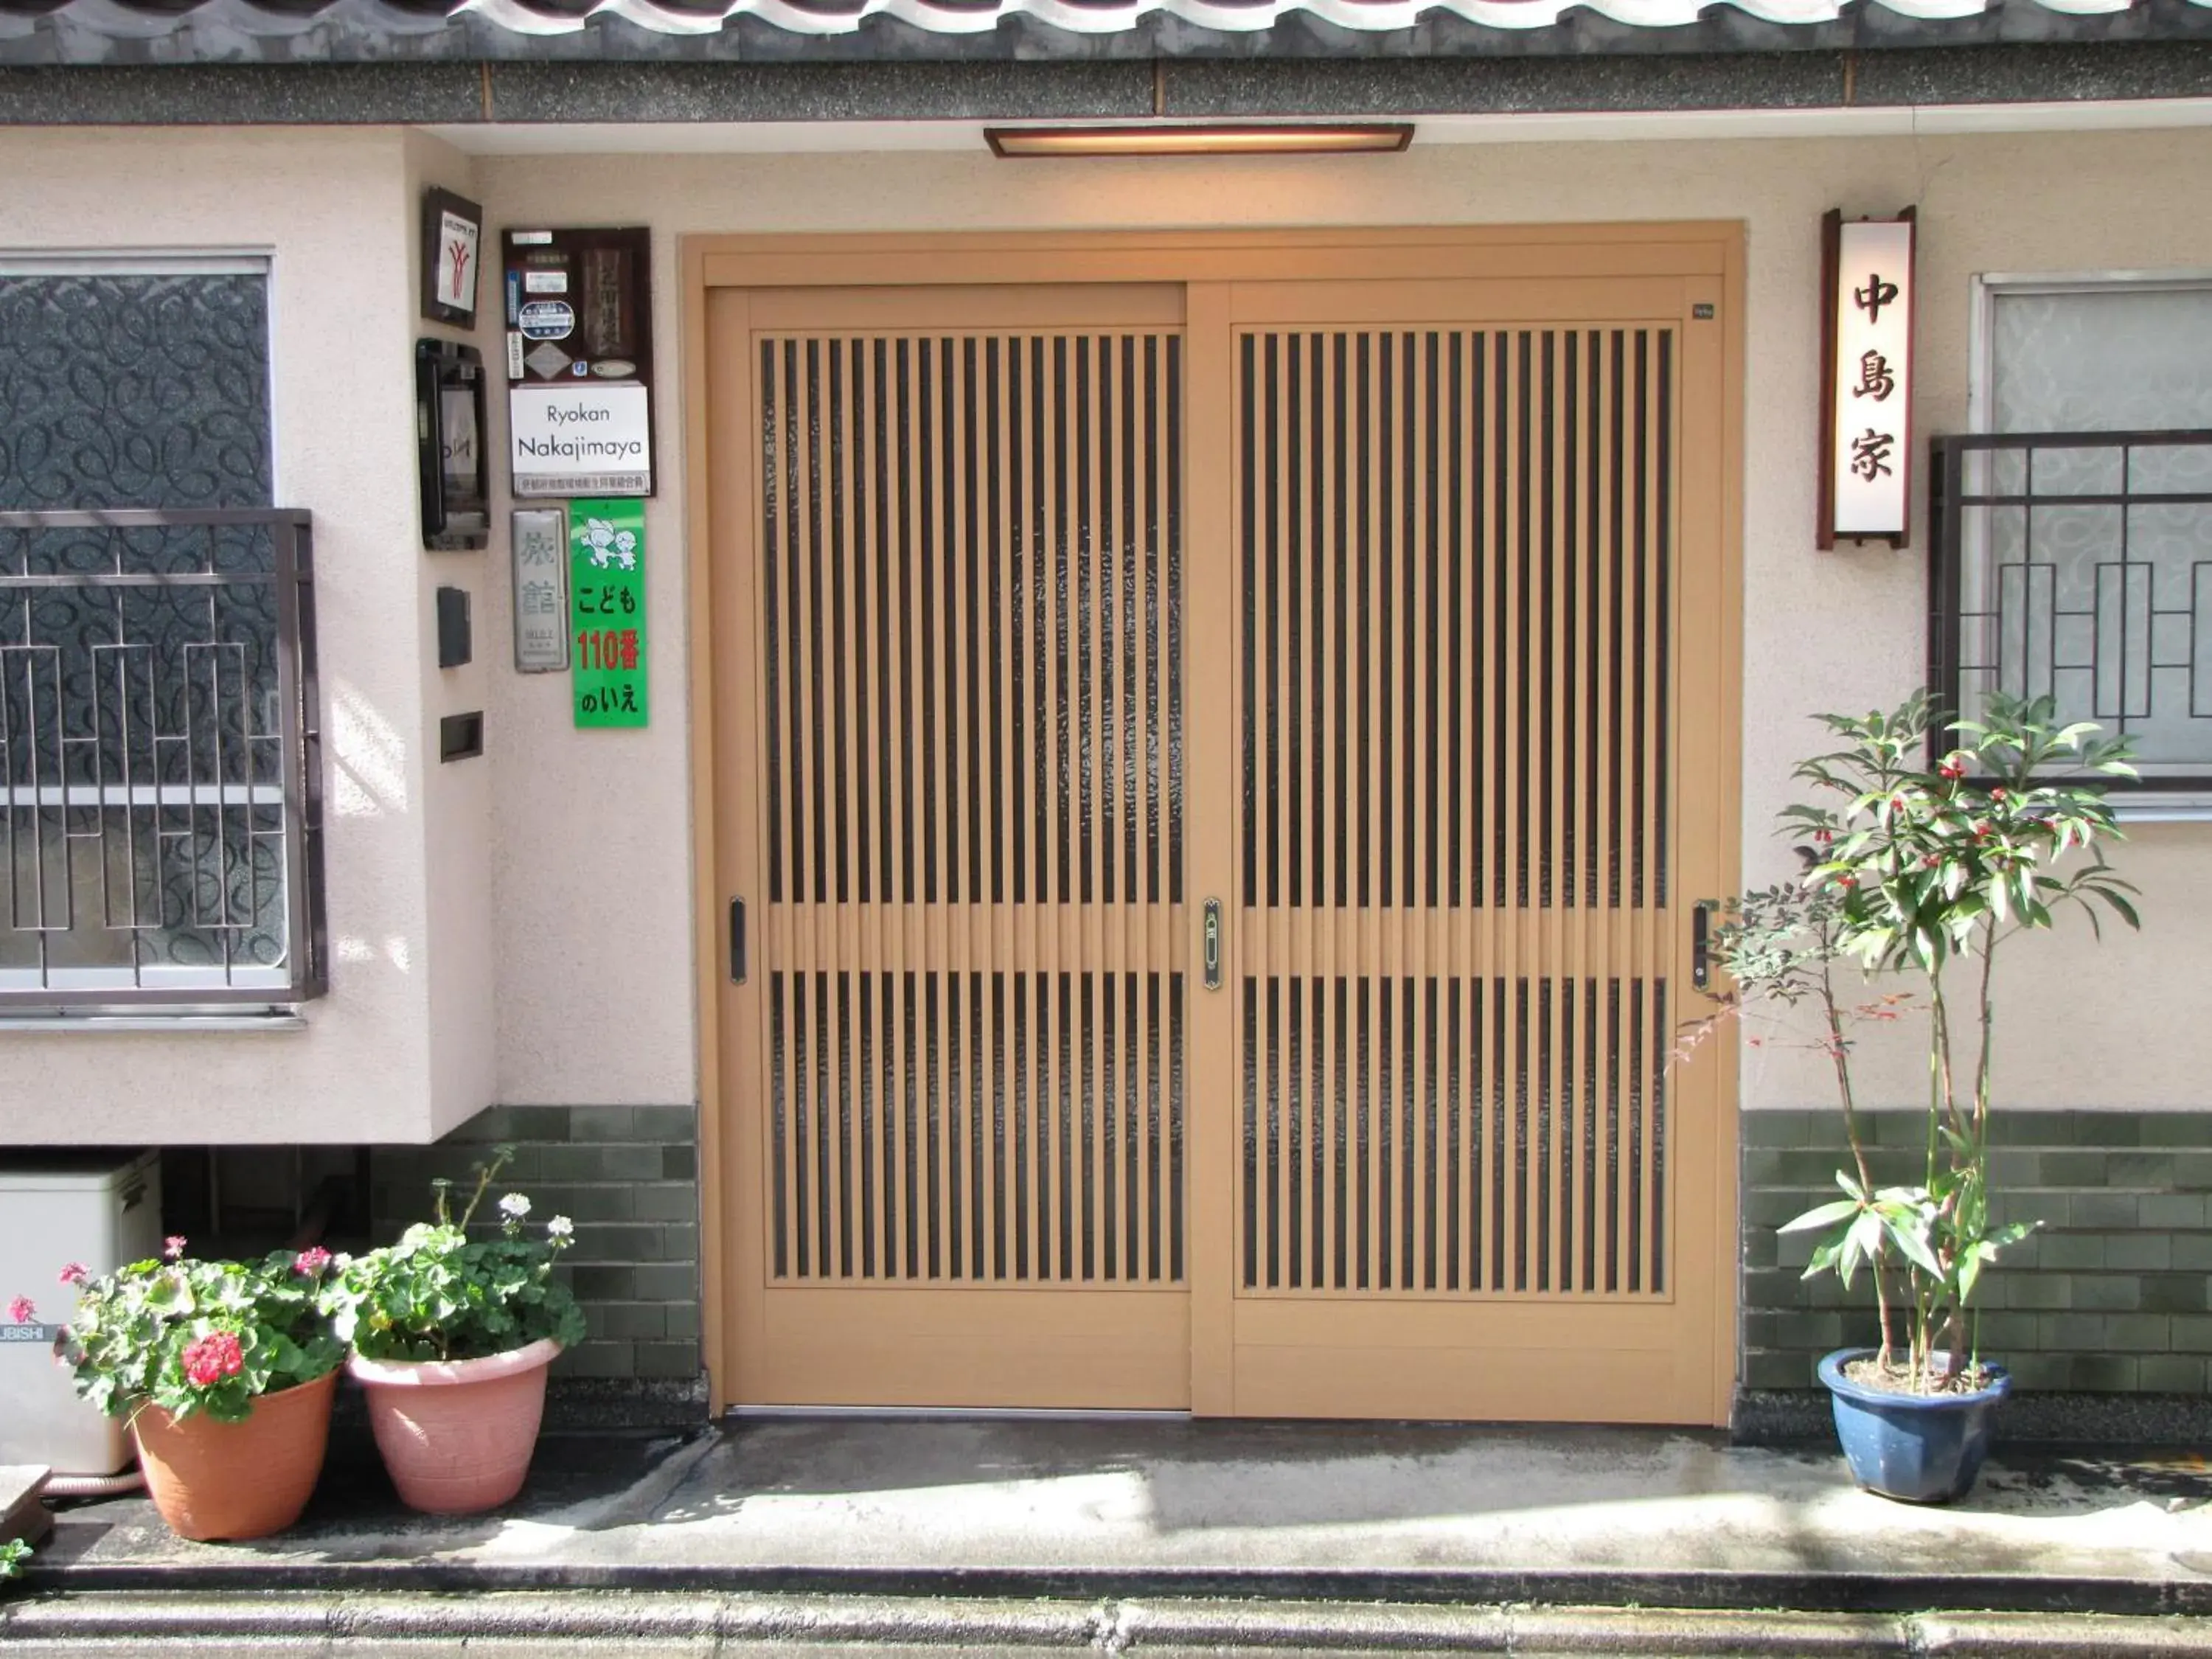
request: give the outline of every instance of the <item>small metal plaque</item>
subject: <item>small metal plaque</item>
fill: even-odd
[[[569,666],[568,514],[562,508],[529,508],[513,511],[511,543],[514,592],[514,665],[519,672],[530,673],[565,671]]]

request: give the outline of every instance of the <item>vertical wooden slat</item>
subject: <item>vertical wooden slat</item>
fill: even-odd
[[[1413,1176],[1407,1200],[1413,1206],[1413,1255],[1408,1289],[1435,1289],[1434,1249],[1438,1192],[1435,1157],[1437,1130],[1429,989],[1435,969],[1433,939],[1441,892],[1431,874],[1437,813],[1431,705],[1435,665],[1429,636],[1437,611],[1431,575],[1438,520],[1432,472],[1435,368],[1430,356],[1431,332],[1408,334],[1411,428],[1407,435],[1412,651],[1408,660],[1411,711],[1407,757],[1412,776],[1407,795],[1413,817],[1413,857],[1407,905],[1411,917],[1410,995],[1413,998],[1413,1048],[1407,1073],[1413,1084]]]
[[[1496,613],[1491,623],[1498,664],[1493,686],[1496,708],[1491,738],[1497,800],[1493,847],[1499,975],[1493,987],[1504,1041],[1496,1060],[1497,1075],[1504,1081],[1494,1107],[1502,1199],[1495,1237],[1499,1256],[1494,1279],[1500,1289],[1525,1290],[1523,1244],[1525,1132],[1521,1115],[1526,1057],[1520,1025],[1520,964],[1528,960],[1520,920],[1525,902],[1521,884],[1520,789],[1519,769],[1524,676],[1519,618],[1522,602],[1521,544],[1525,526],[1519,489],[1522,453],[1519,428],[1523,406],[1517,331],[1501,330],[1494,337],[1495,510]]]
[[[1657,726],[1665,708],[1660,678],[1662,653],[1657,637],[1665,626],[1654,575],[1665,532],[1661,520],[1663,493],[1656,477],[1660,426],[1672,416],[1662,400],[1652,330],[1638,330],[1638,376],[1639,436],[1638,455],[1639,565],[1638,599],[1643,673],[1639,705],[1639,754],[1644,763],[1639,781],[1640,906],[1645,918],[1647,981],[1651,1019],[1658,1019],[1660,977],[1665,970],[1666,946],[1654,914],[1661,897],[1660,877],[1655,862],[1662,839],[1657,820],[1661,795],[1656,774]],[[1652,1291],[1657,1214],[1655,1189],[1657,1163],[1656,1044],[1646,1048],[1640,1072],[1643,1132],[1638,1185],[1644,1199],[1639,1222],[1639,1247],[1644,1274],[1640,1288]]]
[[[1273,1029],[1263,1034],[1261,1102],[1267,1115],[1261,1182],[1268,1212],[1261,1232],[1267,1255],[1262,1282],[1273,1286],[1285,1282],[1290,1210],[1290,1059],[1291,870],[1290,732],[1292,562],[1297,554],[1291,532],[1285,376],[1288,365],[1281,331],[1258,336],[1261,409],[1256,430],[1267,465],[1258,482],[1263,517],[1266,580],[1267,673],[1261,685],[1266,738],[1261,751],[1266,835],[1261,872],[1267,921],[1261,939],[1265,960],[1249,965],[1261,988]]]
[[[1151,1079],[1158,1035],[1146,976],[1164,963],[1167,939],[1158,915],[1162,892],[1152,836],[1158,708],[1157,611],[1153,602],[1158,568],[1157,538],[1158,434],[1155,423],[1157,336],[1147,334],[1132,342],[1128,395],[1134,436],[1135,509],[1131,526],[1132,588],[1132,811],[1135,815],[1136,872],[1131,896],[1142,908],[1130,981],[1133,1137],[1137,1147],[1133,1171],[1131,1257],[1137,1276],[1152,1280],[1160,1275],[1153,1245],[1158,1132]]]
[[[1061,1172],[1066,1154],[1060,1116],[1061,1086],[1058,1048],[1059,968],[1066,957],[1066,918],[1077,888],[1071,861],[1071,820],[1074,809],[1066,701],[1073,682],[1073,629],[1069,614],[1074,549],[1069,459],[1068,377],[1063,373],[1067,346],[1064,337],[1047,341],[1039,401],[1046,422],[1045,474],[1041,485],[1050,507],[1044,571],[1049,627],[1045,637],[1047,671],[1042,690],[1050,760],[1049,836],[1053,883],[1044,915],[1049,917],[1038,1000],[1040,1061],[1040,1156],[1042,1166],[1038,1194],[1042,1239],[1039,1275],[1056,1278],[1063,1269],[1060,1225],[1066,1194]]]
[[[1038,1044],[1037,967],[1051,905],[1056,902],[1049,840],[1049,814],[1052,794],[1049,728],[1049,610],[1047,598],[1054,560],[1048,407],[1042,338],[1031,337],[1024,341],[1020,380],[1028,411],[1021,446],[1028,488],[1028,544],[1021,608],[1024,621],[1024,665],[1030,681],[1026,703],[1024,773],[1033,791],[1028,828],[1028,902],[1015,1020],[1020,1036],[1022,1256],[1030,1276],[1043,1276],[1042,1056]]]
[[[1104,1241],[1107,1127],[1098,1002],[1104,963],[1103,906],[1111,890],[1111,828],[1107,784],[1110,699],[1107,665],[1109,639],[1106,590],[1113,525],[1105,340],[1086,336],[1082,345],[1088,372],[1085,399],[1088,428],[1083,465],[1091,481],[1084,579],[1085,749],[1087,895],[1080,945],[1084,969],[1075,981],[1080,1006],[1074,1076],[1075,1110],[1082,1127],[1083,1196],[1078,1223],[1080,1273],[1087,1279],[1098,1274]]]
[[[947,339],[945,386],[947,467],[944,571],[948,586],[947,811],[951,825],[945,895],[949,914],[948,955],[958,994],[952,1050],[962,1060],[959,1090],[948,1098],[944,1134],[945,1191],[942,1200],[948,1272],[958,1276],[968,1227],[966,1179],[973,1096],[978,1081],[973,1000],[977,894],[975,881],[980,824],[972,808],[981,770],[975,744],[974,655],[980,635],[971,584],[976,551],[972,515],[976,506],[975,386],[971,372],[972,337]]]
[[[1565,347],[1560,330],[1543,331],[1545,544],[1542,556],[1546,670],[1541,737],[1544,799],[1542,845],[1544,878],[1543,949],[1555,988],[1548,1048],[1548,1288],[1558,1292],[1568,1287],[1571,1188],[1568,1175],[1571,1153],[1569,1033],[1573,989],[1563,970],[1567,882],[1563,853],[1567,842],[1565,722],[1570,702],[1566,647],[1569,605],[1566,575],[1573,550],[1571,476],[1566,471],[1572,453]]]
[[[831,897],[836,908],[836,960],[842,967],[841,1037],[843,1092],[840,1097],[841,1128],[850,1128],[851,1176],[848,1183],[855,1273],[869,1272],[876,1240],[872,1206],[881,1170],[873,1153],[865,1098],[859,981],[860,909],[858,904],[859,819],[854,795],[860,770],[859,672],[861,648],[858,628],[860,568],[856,557],[853,389],[847,371],[848,343],[834,337],[823,343],[824,444],[828,465],[823,493],[828,535],[825,550],[831,568],[831,672],[824,677],[832,696],[832,716],[825,733],[835,771]]]
[[[986,975],[985,1059],[990,1071],[983,1107],[988,1133],[981,1154],[980,1189],[988,1200],[979,1204],[983,1231],[977,1265],[977,1277],[1004,1278],[1011,1221],[1008,1194],[1012,1055],[1005,1024],[1004,973],[1015,958],[1014,915],[1019,884],[1014,828],[1023,749],[1015,699],[1016,671],[1019,525],[1016,522],[1017,477],[1020,445],[1011,382],[1018,342],[992,336],[983,344],[994,473],[988,562],[996,699],[992,730],[994,815],[990,972]]]
[[[1630,655],[1628,585],[1633,579],[1626,542],[1626,332],[1618,327],[1607,331],[1603,362],[1605,463],[1603,505],[1607,549],[1606,612],[1606,761],[1602,793],[1607,840],[1605,884],[1609,925],[1607,1009],[1609,1076],[1608,1123],[1607,1288],[1615,1291],[1628,1289],[1634,1176],[1626,1163],[1631,1144],[1627,1115],[1631,1081],[1621,1024],[1626,1016],[1625,988],[1638,969],[1633,953],[1635,933],[1626,909],[1629,896],[1626,868],[1632,839],[1626,831],[1624,754],[1627,741],[1626,681]]]

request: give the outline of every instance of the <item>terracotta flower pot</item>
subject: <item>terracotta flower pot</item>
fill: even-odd
[[[354,1354],[347,1370],[364,1387],[373,1430],[383,1462],[402,1499],[414,1509],[434,1514],[468,1514],[503,1504],[519,1492],[527,1474],[542,1418],[547,1366],[561,1348],[550,1338],[503,1353],[462,1362],[375,1361]]]
[[[167,1524],[181,1537],[198,1541],[255,1539],[281,1531],[298,1519],[313,1491],[323,1464],[337,1373],[334,1370],[313,1382],[258,1397],[249,1417],[236,1423],[216,1421],[201,1412],[179,1421],[155,1405],[147,1404],[131,1419],[131,1426],[150,1498]]]

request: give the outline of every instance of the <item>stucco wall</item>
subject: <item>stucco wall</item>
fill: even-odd
[[[1890,700],[1922,673],[1923,555],[1812,549],[1818,216],[1919,206],[1922,227],[1920,430],[1958,429],[1965,421],[1969,276],[1977,270],[2212,267],[2212,134],[1421,147],[1401,158],[1205,163],[1000,164],[980,154],[476,159],[400,132],[32,132],[0,131],[0,248],[272,250],[279,495],[316,514],[330,769],[330,898],[336,986],[300,1031],[259,1035],[0,1033],[0,1140],[424,1140],[492,1100],[655,1106],[694,1097],[677,237],[685,232],[1741,219],[1748,224],[1745,830],[1751,882],[1780,874],[1786,857],[1765,830],[1810,729],[1790,714]],[[660,494],[647,510],[654,720],[645,732],[574,732],[565,679],[512,673],[502,500],[491,555],[425,556],[416,540],[410,375],[420,186],[434,180],[483,200],[489,225],[647,222],[655,231]],[[2211,826],[2146,827],[2124,854],[2152,923],[2144,939],[2054,945],[2019,980],[2002,1085],[2021,1105],[2171,1107],[2202,1103],[2212,1024],[2195,1017],[2212,921]],[[1746,1054],[1747,1106],[1817,1103],[1826,1082],[1811,1058],[1769,1044]],[[442,673],[432,659],[432,589],[444,580],[473,592],[478,660]],[[440,714],[484,708],[488,757],[441,769],[433,758]],[[1874,1097],[1910,1101],[1918,1085],[1909,1042],[1871,1078]],[[495,362],[496,319],[477,338]]]
[[[496,975],[492,922],[492,806],[503,750],[496,727],[487,729],[484,756],[444,763],[439,760],[441,717],[484,709],[494,682],[507,671],[512,658],[499,631],[486,625],[487,594],[506,568],[488,553],[471,552],[416,555],[416,660],[422,695],[418,738],[424,784],[419,820],[427,900],[423,981],[429,1010],[429,1133],[441,1135],[481,1110],[495,1099]],[[404,148],[404,238],[410,274],[420,270],[422,192],[434,184],[473,200],[473,179],[469,158],[424,134],[408,134]],[[470,594],[474,636],[471,661],[450,670],[437,665],[435,594],[439,586],[457,586]],[[419,278],[410,276],[408,335],[466,339],[465,333],[420,319],[416,302]],[[479,304],[496,308],[496,280],[480,283]]]
[[[0,249],[270,253],[276,499],[314,514],[328,769],[326,825],[334,990],[307,1010],[304,1031],[43,1033],[0,1029],[0,1143],[422,1139],[483,1104],[483,1088],[465,1088],[465,1066],[448,1065],[442,1101],[433,1082],[427,803],[447,793],[426,775],[424,736],[436,719],[422,662],[429,602],[416,528],[411,375],[415,192],[408,144],[398,132],[79,132],[0,129]]]
[[[1966,417],[1969,277],[1974,271],[2212,266],[2212,134],[1426,147],[1387,160],[1000,164],[981,155],[480,158],[475,176],[492,222],[648,223],[654,228],[664,437],[678,431],[677,237],[685,232],[1475,222],[1730,218],[1747,222],[1749,244],[1746,501],[1746,881],[1778,877],[1789,856],[1767,834],[1793,759],[1816,734],[1796,714],[1891,701],[1923,676],[1924,567],[1921,552],[1816,552],[1812,542],[1820,214],[1919,209],[1922,233],[1919,431],[1960,430]],[[683,726],[682,454],[665,441],[649,524],[655,723],[645,734],[571,734],[564,685],[495,674],[493,720],[507,756],[495,805],[501,1099],[653,1103],[691,1092],[688,805]],[[2124,853],[2151,921],[2141,940],[2056,943],[2014,978],[2002,1085],[2020,1105],[2172,1107],[2201,1102],[2212,1063],[2212,1024],[2196,1015],[2212,946],[2212,826],[2146,827]],[[1818,1060],[1769,1043],[1746,1054],[1743,1099],[1750,1108],[1818,1103],[1827,1085]],[[1868,1051],[1869,1096],[1909,1102],[1919,1084],[1908,1031],[1887,1054]],[[502,590],[490,607],[498,638],[508,626]]]

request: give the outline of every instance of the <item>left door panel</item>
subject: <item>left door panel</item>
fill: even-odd
[[[731,1371],[738,1403],[1170,1408],[1188,1403],[1182,639],[1182,296],[1177,288],[718,290],[708,309],[721,847],[755,918],[747,981],[725,987],[722,1028],[732,1146]]]

